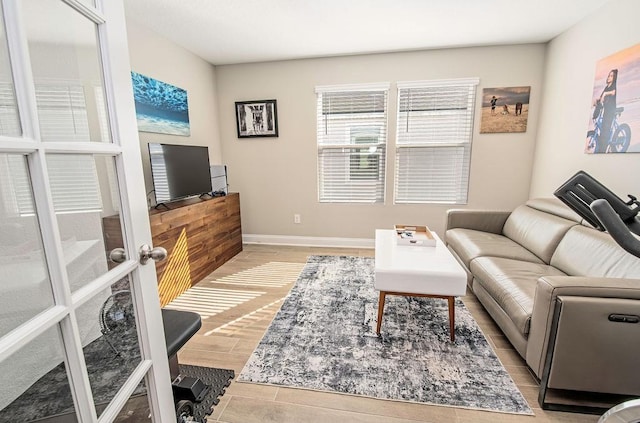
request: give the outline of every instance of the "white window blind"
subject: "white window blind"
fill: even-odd
[[[395,187],[395,203],[439,203],[466,204],[467,200],[476,87],[479,81],[475,79],[458,80],[403,82],[398,82],[398,104]]]
[[[385,170],[387,135],[387,104],[389,84],[363,84],[344,86],[317,87],[317,136],[318,158],[318,193],[320,202],[384,203]]]
[[[0,83],[0,134],[8,136],[20,136],[22,132],[17,107],[17,106],[13,83]]]
[[[94,158],[90,155],[67,155],[52,154],[47,156],[47,163],[54,209],[57,214],[76,212],[87,212],[94,211],[98,212],[102,210],[102,203],[98,181],[98,177]],[[15,213],[22,216],[35,214],[31,188],[24,157],[19,155],[9,155],[4,163],[0,162],[0,166],[6,164],[10,173],[9,182],[13,185]]]
[[[98,212],[102,210],[102,203],[95,160],[92,155],[66,155],[52,154],[47,156],[47,164],[55,213],[85,212],[92,211]]]
[[[161,144],[151,143],[149,145],[148,143],[151,165],[154,171],[154,188],[156,200],[159,202],[166,201],[171,198],[163,150]]]
[[[55,213],[102,211],[102,203],[95,159],[92,155],[51,154],[46,157],[52,197]],[[83,87],[79,84],[65,83],[40,83],[35,85],[38,113],[42,139],[48,141],[89,141],[89,125]],[[11,185],[14,193],[12,203],[13,213],[20,215],[31,215],[35,213],[31,188],[24,157],[20,155],[8,155],[0,162],[0,166],[6,167],[2,173],[11,175],[6,183]],[[0,90],[0,104],[10,104],[13,97],[13,90]]]
[[[25,156],[17,154],[0,154],[0,208],[2,217],[16,217],[21,215],[21,209],[32,213],[33,207],[30,186],[26,170],[27,165]]]
[[[105,98],[102,86],[94,86],[94,93],[96,101],[97,115],[100,128],[100,140],[103,142],[109,142],[111,138]],[[118,182],[115,167],[115,163],[112,161],[106,165],[106,172],[109,185],[111,204],[114,212],[119,212],[120,210],[119,189],[117,183]]]
[[[43,141],[90,141],[89,127],[86,108],[84,88],[80,85],[62,85],[47,83],[39,83],[35,85],[38,114],[40,122],[41,137]]]

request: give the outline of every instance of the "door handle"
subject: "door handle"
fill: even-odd
[[[140,263],[143,265],[147,263],[149,259],[159,262],[165,260],[167,256],[167,251],[162,247],[157,247],[153,248],[146,244],[145,244],[140,247],[139,251]]]
[[[126,253],[124,249],[125,248],[115,248],[109,252],[109,260],[115,263],[122,263],[127,260]]]

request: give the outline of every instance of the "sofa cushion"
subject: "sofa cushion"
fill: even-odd
[[[480,257],[471,261],[470,269],[476,278],[474,284],[480,284],[491,296],[510,318],[523,336],[527,337],[529,333],[531,317],[538,277],[564,275],[563,272],[551,266],[541,263],[537,263],[494,257]]]
[[[584,219],[557,198],[537,198],[528,200],[525,204],[530,208],[551,214],[578,223],[585,223]]]
[[[485,256],[501,257],[537,263],[542,263],[542,261],[532,253],[505,236],[486,232],[460,228],[447,230],[446,237],[448,246],[455,251],[456,255],[460,258],[466,267],[470,269],[470,263],[474,258]]]
[[[551,260],[551,264],[571,276],[605,277],[615,278],[640,278],[640,259],[623,250],[611,237],[608,233],[603,232],[583,226],[577,226],[570,229],[559,244]]]
[[[571,227],[580,224],[574,220],[569,220],[554,214],[548,212],[533,208],[528,205],[522,205],[515,209],[511,214],[505,223],[503,234],[509,238],[533,253],[546,264],[550,263],[551,258],[561,239]]]

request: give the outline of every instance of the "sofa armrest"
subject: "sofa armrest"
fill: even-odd
[[[538,377],[542,376],[543,367],[556,300],[557,296],[575,296],[608,299],[615,298],[640,300],[640,280],[632,279],[597,277],[557,276],[545,276],[538,279],[537,283],[531,320],[530,331],[527,343],[526,362]]]
[[[501,234],[505,223],[511,212],[507,211],[474,210],[464,209],[451,209],[447,211],[447,223],[445,232],[450,229],[459,228],[469,229],[498,234]]]

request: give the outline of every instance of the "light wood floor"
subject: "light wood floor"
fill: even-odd
[[[597,422],[598,416],[546,411],[540,409],[537,401],[538,383],[524,363],[473,295],[467,295],[463,300],[475,318],[502,362],[532,408],[536,416],[524,416],[374,399],[338,394],[244,383],[233,381],[208,420],[231,423],[293,423],[348,422],[397,423],[420,422],[440,423],[565,422]],[[292,286],[309,255],[344,255],[373,257],[373,250],[246,245],[243,251],[196,285],[193,298],[187,300],[180,306],[200,312],[203,318],[203,327],[179,353],[179,362],[186,364],[232,369],[239,375],[245,363],[261,339],[283,300]]]

